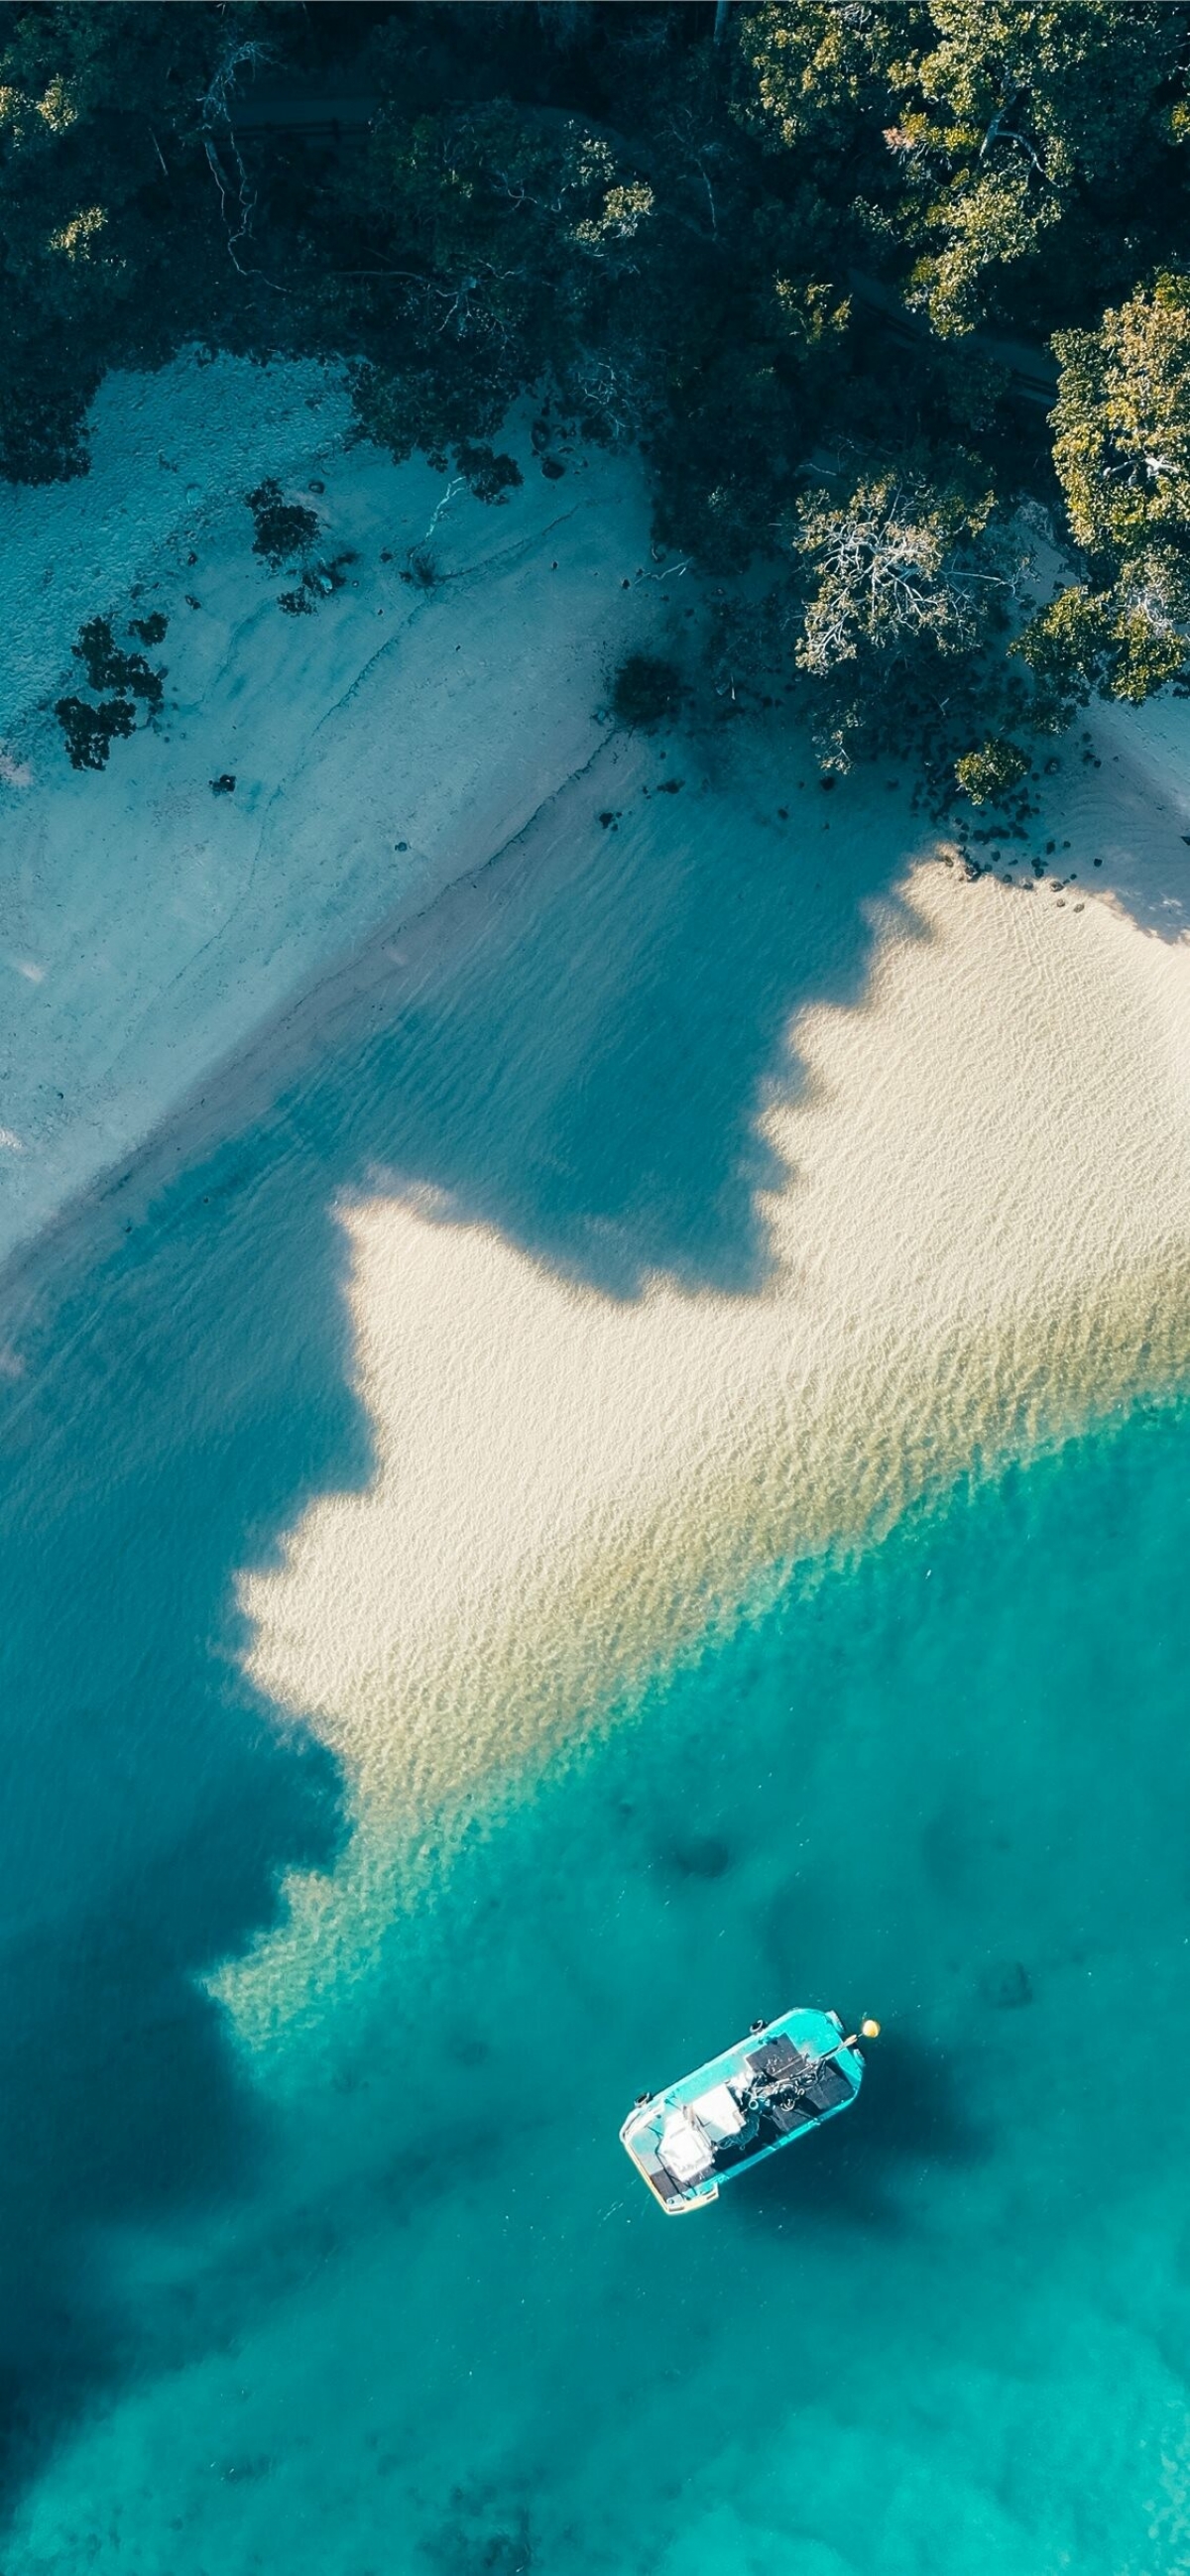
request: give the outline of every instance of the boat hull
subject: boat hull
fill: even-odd
[[[620,2129],[621,2140],[639,2175],[667,2216],[685,2215],[716,2202],[723,2184],[778,2153],[796,2139],[851,2106],[861,2085],[864,2061],[858,2045],[846,2039],[837,2014],[801,2006],[764,2025],[675,2084],[638,2102]]]

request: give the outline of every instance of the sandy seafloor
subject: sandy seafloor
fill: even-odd
[[[316,464],[357,541],[360,594],[340,596],[294,638],[217,488],[218,438],[162,525],[111,498],[148,474],[116,389],[96,477],[53,499],[68,605],[12,672],[6,849],[25,914],[12,952],[0,1486],[5,1798],[0,2365],[10,2576],[1173,2576],[1190,2568],[1185,1569],[1190,1557],[1190,760],[1182,710],[1096,722],[1048,782],[1031,844],[1067,882],[1034,885],[1025,844],[970,884],[888,771],[822,794],[796,737],[685,725],[649,741],[595,722],[623,638],[685,623],[686,590],[651,588],[643,504],[629,465],[596,462],[562,553],[556,485],[460,525],[460,580],[374,670],[379,548],[418,535],[434,485],[344,450],[332,416],[311,452],[294,413],[334,392],[288,375],[238,391],[234,477]],[[633,2180],[615,2131],[641,2089],[797,1999],[882,2014],[884,2035],[854,2114],[739,2184],[712,2214],[668,2226]],[[118,578],[154,598],[185,577],[177,549],[206,530],[209,661],[186,675],[168,741],[145,736],[76,783],[20,693],[59,685],[89,568],[134,518]],[[207,776],[235,716],[269,829],[220,853]]]

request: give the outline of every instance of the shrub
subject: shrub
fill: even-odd
[[[989,737],[980,747],[961,756],[955,763],[955,776],[959,788],[976,804],[1002,801],[1027,775],[1029,767],[1028,757],[1017,745],[1002,737]]]

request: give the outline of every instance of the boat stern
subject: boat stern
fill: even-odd
[[[876,2035],[878,2025],[869,2021],[847,2037],[838,2014],[800,2007],[770,2023],[756,2025],[746,2039],[662,2092],[641,2096],[620,2129],[621,2140],[638,2173],[666,2215],[684,2214],[718,2200],[720,2184],[850,2106],[859,2090],[864,2064],[858,2038]]]

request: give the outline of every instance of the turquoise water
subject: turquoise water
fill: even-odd
[[[526,1780],[491,1790],[408,1912],[379,1932],[376,1973],[258,2062],[201,1982],[269,1919],[285,1868],[333,1861],[345,1831],[335,1763],[244,1683],[234,1575],[271,1559],[310,1495],[367,1482],[371,1437],[352,1395],[334,1190],[382,1167],[449,1183],[511,1233],[628,1291],[633,1261],[692,1267],[744,1294],[764,1264],[750,1219],[758,1173],[746,1112],[790,990],[779,948],[749,1027],[734,1019],[727,938],[708,986],[675,972],[684,1022],[645,984],[636,1027],[613,1019],[602,1058],[543,1108],[534,1081],[533,1015],[500,950],[462,963],[445,1006],[347,1032],[260,1122],[67,1237],[16,1313],[0,1455],[3,1695],[0,2324],[8,2576],[517,2576],[1057,2576],[1171,2576],[1190,2567],[1187,1967],[1190,1951],[1186,1673],[1190,1407],[1152,1406],[988,1484],[934,1495],[877,1548],[814,1570]],[[879,2013],[886,2027],[857,2108],[692,2219],[667,2224],[634,2178],[616,2138],[627,2105],[770,2014],[803,1999]],[[722,1025],[680,1149],[663,1156],[661,1070]],[[561,913],[536,947],[537,998],[568,952]],[[632,1067],[633,1121],[611,1116],[615,1052]]]
[[[108,1924],[107,1954],[58,1957],[49,1896],[17,1962],[30,2027],[6,2092],[31,2263],[24,2310],[5,2308],[10,2370],[35,2362],[30,2434],[99,2406],[107,2421],[42,2466],[8,2566],[159,2570],[606,2569],[847,2571],[1169,2571],[1190,2564],[1184,2376],[1190,2308],[1184,2204],[1190,2110],[1184,2048],[1190,1751],[1184,1723],[1188,1420],[1156,1411],[978,1492],[941,1501],[867,1557],[803,1587],[553,1772],[523,1803],[509,1795],[416,1918],[391,1930],[379,1995],[316,2038],[283,2103],[256,2110],[232,2049],[128,1912]],[[615,2132],[634,2091],[677,2073],[753,2017],[803,1995],[880,2009],[887,2029],[857,2110],[688,2225],[667,2225],[632,2179]],[[211,1836],[226,1865],[221,1904],[260,1867],[263,1814],[292,1841],[326,1789],[299,1751],[258,1740],[241,1761],[236,1800],[175,1823],[159,1925],[195,1882],[191,1837]],[[95,1831],[99,1775],[86,1782],[91,1834],[59,1821],[63,1881]],[[98,2099],[80,2111],[53,2095],[85,2062]],[[20,2260],[10,2187],[5,2253]],[[124,1786],[137,1788],[135,1710]]]

